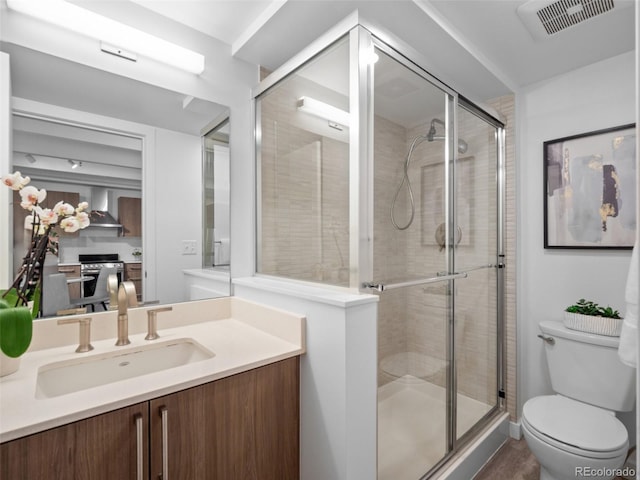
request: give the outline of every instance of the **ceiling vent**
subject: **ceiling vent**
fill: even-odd
[[[564,30],[610,11],[633,5],[633,1],[615,0],[559,0],[551,2],[532,0],[518,7],[517,12],[535,40],[542,40]]]

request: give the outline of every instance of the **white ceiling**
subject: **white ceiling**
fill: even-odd
[[[409,55],[439,79],[472,100],[484,101],[540,81],[634,49],[633,0],[616,0],[616,9],[557,34],[545,41],[534,41],[515,11],[525,0],[130,0],[69,0],[139,27],[175,24],[184,30],[186,26],[228,45],[230,54],[239,59],[274,70],[355,10],[362,23],[389,42],[402,41],[412,49]],[[115,112],[126,108],[133,117],[127,119],[195,134],[225,107],[209,102],[193,102],[198,109],[182,109],[183,95],[44,55],[16,45],[2,44],[2,50],[11,52],[15,95],[50,103],[65,96],[77,99],[79,105],[65,105],[123,118]],[[101,95],[95,98],[95,108],[90,108],[88,95],[78,95],[85,85],[99,85],[98,76],[106,77]],[[37,73],[44,62],[48,64],[46,79]],[[82,80],[76,85],[71,84],[70,78]],[[549,2],[534,0],[543,5]]]
[[[421,35],[426,41],[433,33],[429,27],[434,21],[468,50],[509,88],[513,89],[546,79],[634,49],[634,0],[614,0],[616,6],[613,10],[556,34],[543,41],[535,41],[516,13],[519,6],[529,1],[522,0],[287,0],[131,0],[159,14],[166,16],[231,45],[233,53],[240,58],[274,69],[352,11],[359,9],[365,18],[405,40],[415,38],[409,43],[427,58],[436,50],[447,46],[420,41]],[[551,3],[545,0],[533,0],[541,6]]]

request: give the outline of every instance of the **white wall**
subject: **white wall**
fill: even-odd
[[[163,280],[157,283],[157,299],[164,303],[180,302],[185,300],[182,286],[183,278],[182,269],[200,268],[202,264],[201,248],[202,224],[202,168],[201,141],[200,137],[159,129],[156,131],[155,158],[155,201],[154,210],[156,217],[155,243],[156,247],[156,277]],[[196,255],[182,255],[182,240],[191,240],[196,242]]]
[[[10,66],[9,56],[0,51],[0,176],[9,173],[12,153],[11,126],[11,107],[10,103],[11,95]],[[0,245],[8,245],[13,242],[12,229],[9,227],[13,225],[10,198],[12,193],[10,189],[0,185],[1,189],[0,194]],[[13,256],[10,248],[5,250],[10,254],[5,255],[3,250],[0,256],[0,289],[6,289],[12,281],[12,271]]]
[[[546,319],[561,320],[564,308],[580,298],[588,298],[605,305],[609,304],[624,313],[624,290],[631,252],[627,250],[618,251],[592,250],[544,250],[543,245],[543,181],[542,146],[544,141],[635,122],[635,103],[634,52],[630,52],[527,87],[517,96],[517,106],[519,149],[517,172],[519,252],[518,281],[519,396],[519,413],[523,403],[531,397],[552,392],[541,340],[537,338],[539,322]]]

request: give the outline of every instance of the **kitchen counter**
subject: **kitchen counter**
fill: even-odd
[[[159,342],[174,339],[191,338],[215,354],[213,358],[80,391],[51,398],[36,398],[36,383],[39,369],[50,363],[102,355],[153,343],[144,339],[146,332],[146,310],[153,310],[155,306],[130,309],[130,346],[115,347],[116,311],[92,314],[92,352],[75,354],[78,336],[78,325],[56,325],[59,318],[35,321],[34,326],[34,340],[28,352],[22,356],[19,372],[0,378],[0,443],[41,431],[229,376],[305,353],[304,317],[269,308],[233,297],[173,304],[173,311],[160,313],[158,319]]]

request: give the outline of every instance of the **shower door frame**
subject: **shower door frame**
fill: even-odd
[[[457,434],[457,370],[455,349],[455,309],[454,300],[449,298],[447,308],[447,329],[446,440],[446,453],[420,480],[425,480],[431,477],[442,467],[505,409],[504,301],[504,280],[505,254],[504,245],[505,193],[505,138],[504,123],[439,80],[407,57],[394,45],[387,40],[381,40],[368,30],[360,26],[359,31],[360,55],[367,55],[371,45],[383,52],[408,69],[441,90],[447,97],[445,115],[446,148],[445,153],[445,208],[447,275],[441,279],[425,279],[427,284],[433,281],[447,281],[452,289],[457,278],[465,273],[456,271],[455,253],[450,251],[451,245],[455,245],[456,223],[456,179],[455,170],[458,159],[458,143],[457,110],[463,108],[495,128],[497,149],[496,168],[496,222],[497,226],[495,263],[491,267],[496,269],[496,404],[487,413],[458,439]],[[373,239],[374,155],[372,134],[374,117],[373,99],[374,93],[372,71],[366,71],[366,77],[358,77],[358,87],[366,86],[366,108],[359,108],[361,124],[367,126],[367,134],[358,138],[372,143],[360,148],[360,164],[366,165],[361,171],[371,172],[366,178],[366,192],[371,203],[359,209],[360,226],[365,225],[368,239]],[[359,276],[361,292],[370,292],[372,287],[382,291],[384,287],[375,282],[373,276],[373,241],[359,242],[357,247],[352,237],[352,245],[358,249],[361,259],[368,259],[364,264],[360,263]],[[352,88],[356,82],[351,76]],[[363,190],[363,184],[359,182],[359,188]],[[408,282],[410,287],[416,282]],[[369,117],[363,119],[365,112]]]

